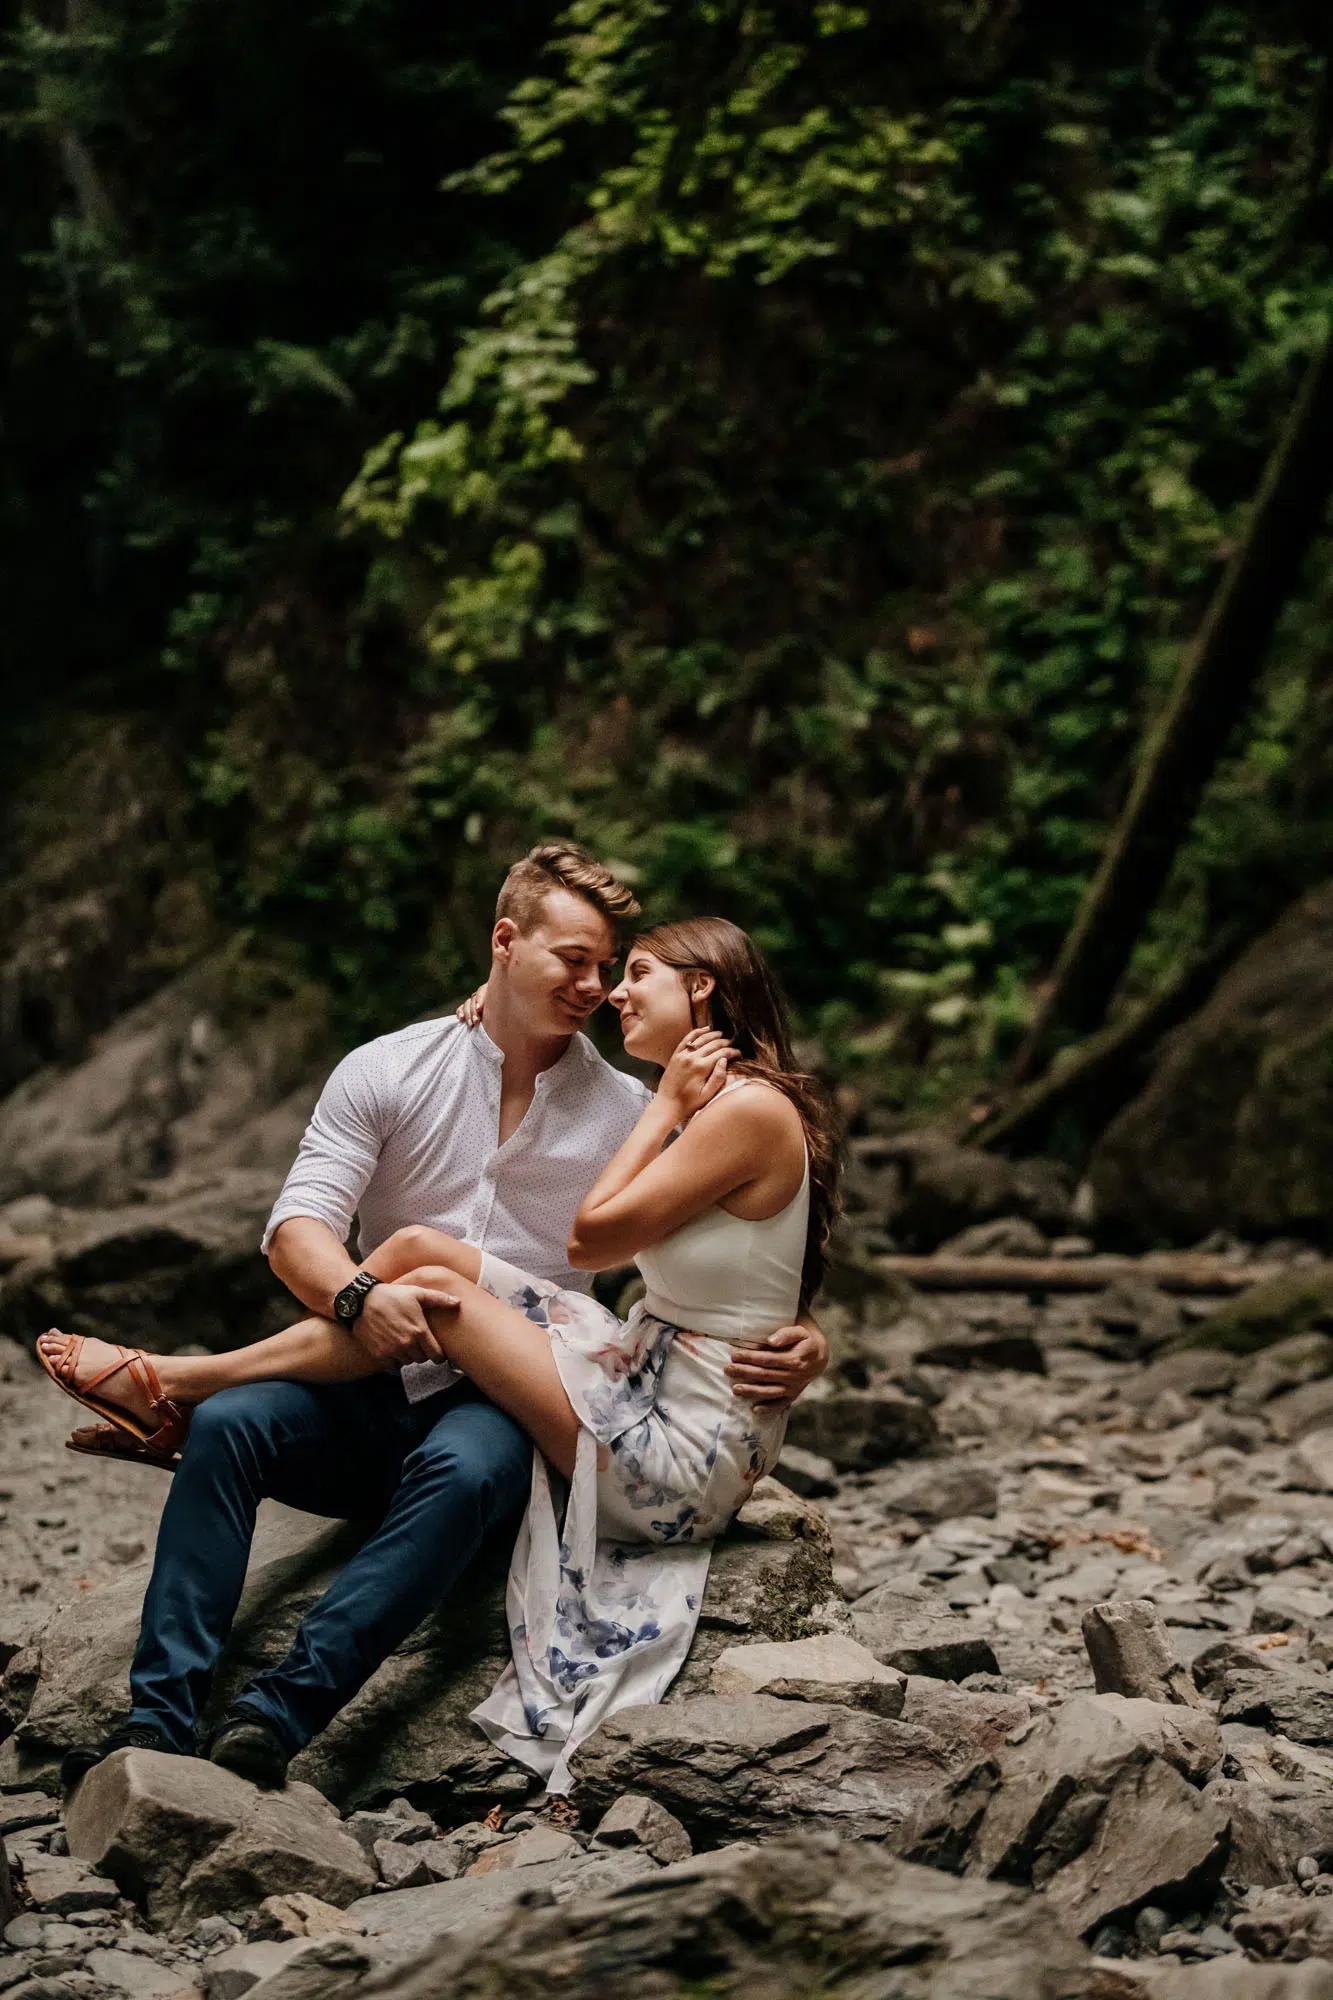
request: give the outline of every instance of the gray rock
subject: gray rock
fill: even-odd
[[[380,1838],[373,1843],[373,1858],[381,1881],[387,1889],[394,1890],[424,1885],[433,1879],[424,1854],[425,1843],[406,1844],[390,1838]]]
[[[511,1838],[504,1839],[489,1847],[465,1871],[470,1878],[567,1861],[581,1855],[583,1849],[570,1833],[549,1824],[540,1824],[524,1829]]]
[[[253,1941],[279,1940],[363,1933],[364,1927],[346,1911],[305,1892],[298,1892],[282,1895],[269,1895],[264,1898],[250,1926],[250,1935]],[[206,1926],[225,1920],[211,1918],[196,1926],[193,1936],[202,1943]]]
[[[928,1522],[940,1522],[970,1515],[988,1518],[996,1514],[999,1501],[999,1487],[996,1478],[987,1468],[967,1460],[956,1460],[931,1468],[894,1487],[885,1498],[885,1505],[890,1511]]]
[[[207,2000],[237,2000],[283,1969],[294,1955],[306,1948],[305,1941],[298,1939],[246,1943],[235,1946],[209,1959],[204,1966],[204,1989]]]
[[[1333,1426],[1325,1426],[1309,1433],[1292,1448],[1288,1463],[1288,1483],[1305,1492],[1333,1493]]]
[[[0,1839],[36,1827],[58,1825],[61,1816],[59,1802],[45,1793],[30,1791],[16,1794],[0,1795]]]
[[[688,1832],[678,1819],[654,1799],[627,1793],[612,1804],[594,1830],[593,1845],[607,1847],[641,1847],[656,1861],[665,1867],[688,1859],[693,1851]]]
[[[804,1497],[814,1499],[835,1495],[839,1486],[836,1466],[828,1459],[794,1445],[785,1444],[772,1474],[776,1479]]]
[[[877,1152],[873,1211],[906,1251],[930,1251],[965,1228],[998,1218],[1025,1217],[1047,1236],[1065,1234],[1073,1219],[1071,1178],[1063,1167],[1048,1161],[1013,1161],[953,1143],[933,1132],[918,1132],[862,1143],[859,1158],[867,1159],[869,1146]],[[861,1175],[854,1169],[849,1181],[853,1190]]]
[[[1176,1657],[1157,1607],[1149,1600],[1120,1599],[1090,1607],[1082,1618],[1082,1632],[1098,1693],[1111,1693],[1188,1706],[1199,1706],[1200,1699],[1191,1676]]]
[[[1249,1723],[1272,1728],[1302,1744],[1333,1745],[1333,1678],[1307,1671],[1234,1668],[1223,1672],[1215,1684],[1221,1722]]]
[[[112,1947],[91,1950],[83,1962],[85,1969],[104,1985],[135,2000],[165,2000],[165,1996],[178,1995],[192,1983],[189,1974],[195,1969],[187,1963],[172,1969],[142,1954]]]
[[[298,1940],[283,1948],[287,1955],[245,1990],[252,2000],[335,2000],[360,1988],[377,1963],[371,1950],[356,1936],[345,1934]],[[205,1973],[206,1980],[212,1969],[210,1964]],[[232,1984],[235,1991],[236,1976],[233,1972]]]
[[[712,1666],[711,1691],[719,1695],[770,1695],[776,1698],[849,1705],[891,1718],[901,1715],[905,1689],[904,1675],[883,1666],[858,1642],[845,1635],[832,1633],[786,1643],[759,1642],[727,1649]]]
[[[928,1406],[896,1389],[888,1387],[872,1391],[832,1393],[820,1398],[812,1396],[801,1399],[792,1410],[787,1432],[791,1442],[829,1459],[842,1472],[864,1471],[930,1451],[938,1443],[938,1427]]]
[[[616,1893],[643,1876],[659,1877],[659,1866],[644,1849],[632,1848],[621,1850],[591,1850],[576,1857],[482,1876],[467,1876],[425,1888],[378,1894],[351,1905],[348,1914],[365,1925],[367,1947],[378,1965],[392,1964],[422,1952],[437,1953],[442,1940],[460,1931],[506,1919],[516,1907]]]
[[[586,2000],[609,1991],[663,1995],[695,1990],[703,1981],[717,1993],[763,1995],[765,2000],[805,2000],[811,1992],[880,1994],[893,2000],[982,2000],[983,1993],[1019,2000],[1088,2000],[1106,1992],[1087,1955],[1041,1902],[991,1882],[962,1882],[896,1861],[873,1846],[810,1837],[756,1848],[742,1845],[693,1859],[604,1900],[551,1909],[530,1906],[436,1942],[415,1962],[398,1967],[377,1989],[394,2000],[493,2000]]]
[[[962,1330],[918,1348],[914,1357],[917,1365],[963,1370],[1003,1370],[1045,1376],[1047,1367],[1044,1351],[1032,1333],[1016,1328],[997,1329]]]
[[[375,1876],[360,1845],[344,1830],[329,1803],[309,1787],[291,1784],[281,1793],[264,1793],[233,1774],[203,1760],[132,1750],[116,1753],[89,1771],[72,1797],[67,1818],[72,1852],[101,1866],[126,1893],[143,1902],[155,1922],[186,1921],[260,1902],[267,1894],[303,1890],[342,1907],[371,1887]]]
[[[995,1257],[1044,1257],[1050,1254],[1049,1237],[1023,1216],[1009,1216],[970,1226],[939,1245],[935,1255],[964,1258]]]
[[[905,1674],[960,1681],[977,1672],[998,1673],[998,1663],[989,1638],[968,1621],[939,1613],[925,1595],[891,1583],[877,1587],[857,1600],[851,1610],[853,1633],[878,1661]]]
[[[25,1912],[6,1921],[3,1932],[4,1943],[13,1951],[37,1948],[43,1943],[44,1927],[42,1916],[34,1912]]]
[[[1333,883],[1305,895],[1226,973],[1203,1008],[1166,1040],[1145,1090],[1112,1120],[1094,1150],[1087,1170],[1099,1218],[1146,1240],[1192,1240],[1218,1225],[1248,1239],[1323,1231],[1333,1206],[1333,1067],[1326,1059],[1333,1008]]]
[[[907,1677],[901,1720],[928,1730],[944,1744],[951,1764],[972,1764],[979,1758],[998,1753],[1012,1733],[1026,1729],[1032,1715],[1028,1701],[1023,1696],[967,1690],[938,1679],[915,1675]]]
[[[787,1825],[831,1830],[861,1837],[880,1837],[902,1823],[911,1809],[939,1783],[947,1767],[944,1748],[929,1731],[841,1706],[796,1703],[769,1698],[709,1696],[674,1705],[626,1709],[606,1720],[575,1754],[570,1763],[580,1801],[597,1813],[627,1791],[655,1798],[680,1820],[696,1843],[769,1834]]]
[[[8,1855],[3,1838],[0,1838],[0,1930],[4,1929],[16,1916],[17,1902]]]
[[[78,1911],[114,1908],[120,1899],[116,1881],[86,1864],[92,1857],[79,1858],[39,1855],[27,1857],[24,1864],[23,1883],[26,1894],[37,1908],[48,1915],[66,1915]]]
[[[1039,1719],[1023,1740],[962,1774],[921,1810],[899,1840],[909,1857],[1042,1889],[1050,1903],[1079,1934],[1091,1935],[1110,1919],[1125,1917],[1150,1900],[1175,1906],[1210,1895],[1222,1873],[1227,1851],[1228,1817],[1223,1809],[1196,1789],[1221,1761],[1221,1742],[1211,1718],[1201,1711],[1109,1695],[1076,1695]]]

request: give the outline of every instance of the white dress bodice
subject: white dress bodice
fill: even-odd
[[[742,1345],[756,1344],[774,1331],[793,1322],[798,1311],[809,1218],[809,1153],[801,1183],[794,1197],[773,1216],[757,1220],[740,1217],[719,1206],[708,1207],[660,1243],[637,1253],[635,1261],[646,1282],[645,1311],[674,1326]],[[722,1094],[762,1080],[742,1078],[729,1082]]]

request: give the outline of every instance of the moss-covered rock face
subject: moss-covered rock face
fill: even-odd
[[[1294,1233],[1324,1244],[1333,1243],[1333,888],[1330,882],[1298,901],[1229,973],[1205,1007],[1173,1036],[1146,1090],[1110,1125],[1091,1161],[1090,1176],[1103,1222],[1139,1242],[1167,1236],[1187,1241],[1220,1226],[1254,1239]]]

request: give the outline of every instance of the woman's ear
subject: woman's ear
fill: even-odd
[[[716,987],[714,975],[703,972],[689,974],[689,993],[692,1023],[696,1027],[711,1026],[711,1010],[708,1003]]]

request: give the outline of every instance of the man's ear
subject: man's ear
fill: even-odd
[[[510,917],[500,917],[496,922],[493,929],[491,943],[492,959],[506,961],[510,955],[513,943],[521,934],[517,925]]]

